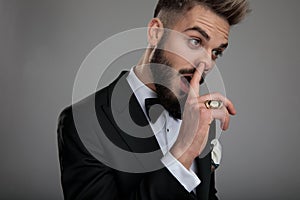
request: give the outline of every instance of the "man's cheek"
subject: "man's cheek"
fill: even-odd
[[[164,48],[166,58],[172,62],[177,62],[178,64],[182,64],[193,63],[197,56],[195,52],[191,52],[191,50],[183,45],[179,45],[173,44],[175,45],[171,45],[165,46],[165,50]]]

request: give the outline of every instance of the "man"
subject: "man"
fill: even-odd
[[[148,47],[139,63],[129,72],[123,72],[113,83],[71,107],[66,108],[60,115],[58,129],[59,152],[64,195],[66,199],[128,199],[132,200],[189,199],[217,199],[214,181],[214,170],[216,166],[212,155],[213,151],[208,153],[204,152],[214,131],[214,120],[220,120],[222,129],[227,130],[229,126],[230,116],[236,113],[234,106],[230,100],[217,93],[200,96],[199,92],[200,88],[199,84],[203,82],[206,74],[211,70],[216,60],[227,47],[230,27],[240,22],[248,11],[248,4],[246,0],[159,0],[154,16],[148,26]]]

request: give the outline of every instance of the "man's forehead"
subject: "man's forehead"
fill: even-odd
[[[204,7],[200,5],[196,5],[198,6],[195,6],[184,14],[183,16],[174,27],[174,29],[176,29],[181,32],[189,28],[195,27],[199,27],[209,34],[217,34],[219,38],[220,37],[222,36],[225,40],[228,40],[229,30],[230,30],[230,26],[227,20],[221,17],[209,9]]]

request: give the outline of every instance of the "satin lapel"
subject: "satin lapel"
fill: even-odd
[[[117,131],[119,135],[127,145],[132,152],[137,153],[147,153],[155,151],[160,149],[157,141],[144,113],[130,87],[126,79],[128,72],[122,72],[120,76],[108,87],[108,106],[103,106],[102,108]]]

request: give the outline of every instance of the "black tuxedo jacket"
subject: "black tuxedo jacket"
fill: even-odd
[[[196,189],[197,196],[193,192],[189,193],[166,168],[162,165],[160,161],[162,154],[145,116],[126,79],[128,72],[122,72],[120,76],[112,83],[108,86],[83,100],[67,108],[60,114],[57,132],[58,136],[59,155],[61,170],[61,179],[63,191],[65,199],[76,200],[76,199],[123,200],[184,200],[188,199],[195,200],[212,200],[217,199],[214,181],[214,173],[211,173],[211,153],[201,159],[196,159],[198,173],[201,183]],[[136,137],[120,128],[120,123],[129,118],[122,113],[129,113],[131,120],[144,130],[137,129],[138,134],[143,134],[148,137]],[[141,159],[135,156],[128,158],[121,159],[116,151],[112,149],[111,144],[133,155],[150,152],[160,152],[148,159]],[[132,165],[136,166],[136,172],[129,169]],[[147,169],[149,165],[156,170]]]

